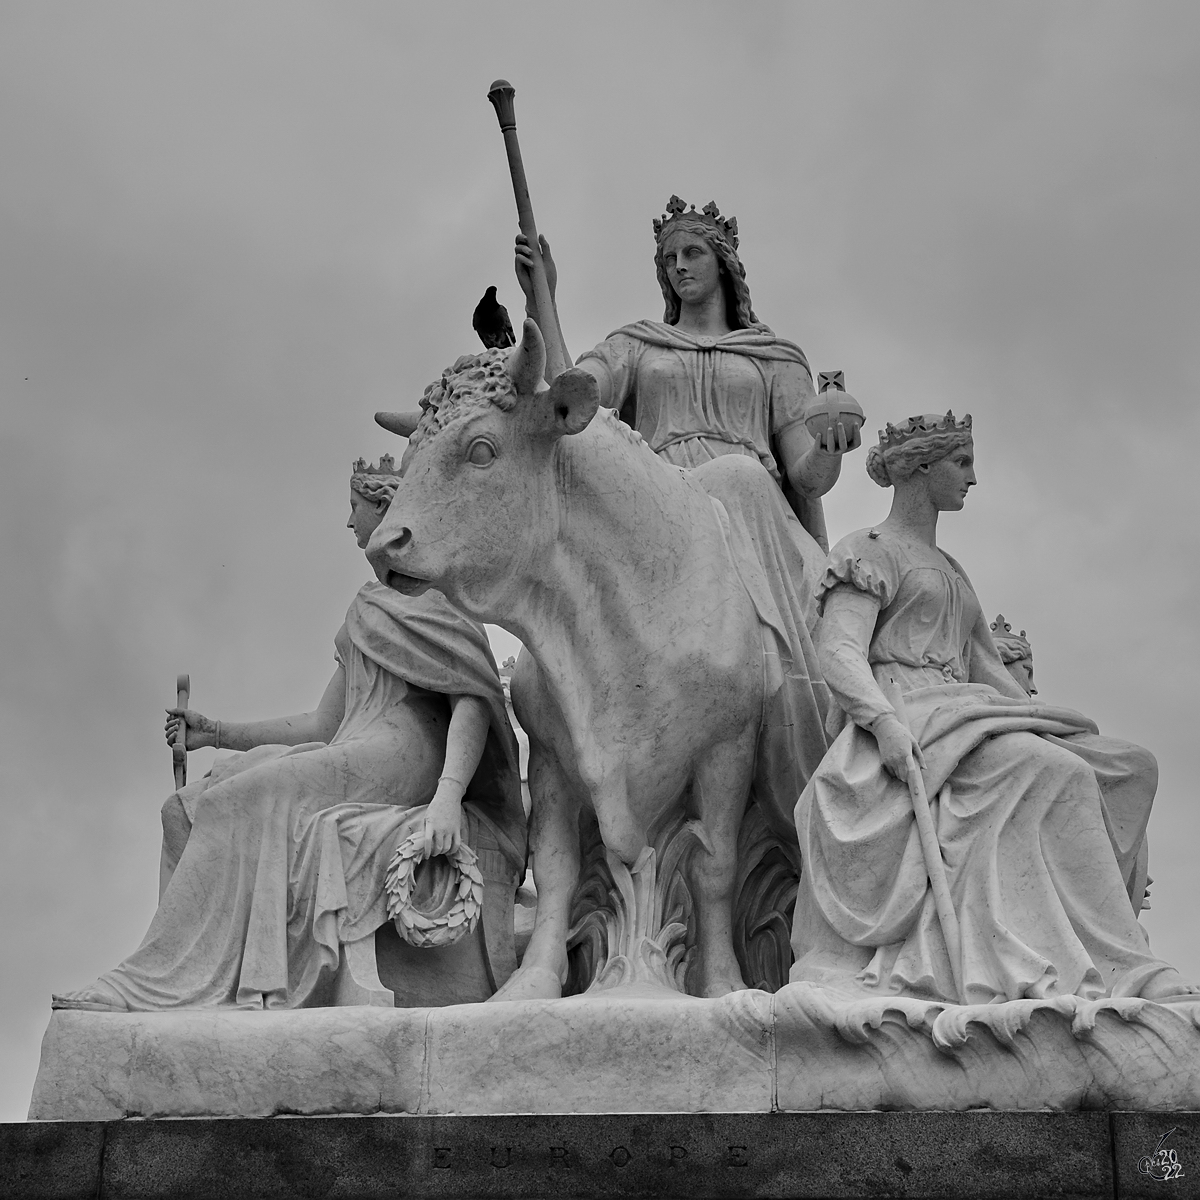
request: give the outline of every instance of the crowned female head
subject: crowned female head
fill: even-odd
[[[736,218],[722,218],[715,203],[709,202],[700,213],[693,206],[685,211],[684,202],[677,196],[672,196],[662,219],[655,219],[653,225],[656,241],[655,266],[665,303],[664,324],[675,325],[679,321],[682,305],[681,297],[671,279],[674,257],[686,246],[699,248],[702,244],[714,258],[719,283],[725,298],[726,320],[731,329],[753,328],[759,324],[752,308],[745,270],[737,254],[738,238]]]
[[[350,480],[350,497],[351,509],[347,527],[353,530],[358,546],[364,549],[389,508],[399,482],[399,474],[392,455],[382,455],[376,468],[360,457],[353,465]]]
[[[943,416],[928,414],[911,417],[897,425],[890,423],[880,433],[879,442],[867,452],[866,469],[872,480],[882,487],[892,487],[900,491],[918,485],[931,492],[930,498],[939,510],[961,509],[968,488],[974,485],[972,420],[969,414],[958,421],[950,411]]]

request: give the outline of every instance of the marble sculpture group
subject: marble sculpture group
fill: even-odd
[[[570,365],[554,302],[557,271],[547,243],[527,226],[516,242],[516,274],[528,302],[523,327],[445,369],[413,413],[378,414],[379,424],[408,438],[401,463],[353,464],[349,525],[376,576],[359,589],[334,640],[336,670],[316,709],[295,716],[239,723],[171,709],[166,740],[223,750],[209,774],[176,790],[164,804],[159,907],[139,948],[92,983],[54,997],[54,1008],[113,1016],[169,1011],[597,1001],[609,996],[725,998],[748,989],[861,1030],[897,1012],[914,1028],[960,1018],[1017,1036],[1038,1001],[1084,1032],[1106,1005],[1128,1024],[1171,1004],[1192,1038],[1200,990],[1152,952],[1138,919],[1147,884],[1146,829],[1158,777],[1151,752],[1101,733],[1087,716],[1036,696],[1029,643],[1000,617],[990,623],[963,567],[936,544],[939,515],[962,509],[975,483],[972,422],[931,397],[930,413],[893,415],[865,456],[869,477],[893,494],[887,516],[829,546],[821,500],[860,443],[861,411],[832,372],[815,385],[805,353],[757,319],[739,254],[737,221],[673,198],[654,228],[654,263],[666,306],[663,318],[626,324]],[[508,704],[481,622],[495,622],[521,639]],[[528,738],[527,792],[510,710]]]

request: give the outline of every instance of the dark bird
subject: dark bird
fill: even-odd
[[[497,290],[496,286],[489,286],[474,311],[472,325],[486,348],[505,348],[515,344],[515,337],[507,309],[497,301]]]

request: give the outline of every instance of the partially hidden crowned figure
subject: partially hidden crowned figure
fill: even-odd
[[[879,526],[845,537],[834,549],[818,591],[824,615],[819,637],[820,666],[838,705],[831,732],[842,728],[796,806],[796,822],[804,865],[794,916],[792,982],[806,982],[850,996],[891,995],[970,1004],[1062,997],[1193,997],[1199,990],[1151,952],[1135,913],[1106,819],[1109,811],[1147,809],[1154,783],[1152,759],[1123,743],[1100,739],[1095,724],[1074,710],[1036,703],[1006,670],[967,574],[935,541],[939,512],[960,510],[975,479],[971,420],[920,416],[886,428],[867,459],[874,482],[895,489],[891,513]],[[931,826],[929,841],[922,836],[922,813]]]
[[[1075,734],[1070,739],[1069,748],[1092,765],[1099,783],[1107,830],[1134,912],[1139,913],[1146,908],[1149,884],[1147,828],[1158,783],[1158,764],[1152,752],[1133,743],[1103,734]],[[1008,672],[1027,695],[1038,695],[1038,690],[1034,684],[1033,649],[1024,629],[1017,634],[1001,613],[989,624],[997,649]]]
[[[334,640],[336,670],[317,708],[310,713],[245,723],[215,721],[192,711],[170,710],[166,724],[169,742],[184,715],[191,747],[212,746],[237,752],[217,760],[208,776],[173,793],[164,805],[159,907],[138,950],[86,988],[53,998],[55,1007],[118,1011],[220,1006],[294,1008],[338,1002],[333,987],[346,946],[373,942],[397,905],[387,886],[399,860],[413,875],[417,860],[452,856],[479,878],[471,843],[495,860],[488,871],[507,892],[507,918],[511,940],[511,895],[525,868],[525,829],[515,740],[486,634],[435,591],[409,599],[373,580],[358,591]],[[350,528],[363,548],[386,511],[399,477],[386,455],[377,469],[358,459],[352,474]],[[437,972],[439,955],[417,949],[404,959],[410,972]],[[408,902],[423,895],[409,878]]]

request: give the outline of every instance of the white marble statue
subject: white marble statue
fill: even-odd
[[[775,335],[755,314],[740,257],[737,219],[722,217],[712,202],[700,213],[672,195],[663,218],[653,222],[656,245],[654,262],[665,305],[663,321],[641,320],[618,329],[578,360],[577,366],[598,380],[601,405],[616,409],[658,455],[676,466],[695,467],[727,454],[757,459],[786,494],[799,519],[779,521],[788,538],[786,572],[801,606],[813,619],[812,581],[823,567],[827,540],[821,499],[839,477],[842,454],[860,445],[859,424],[853,421],[827,427],[816,441],[804,422],[815,391],[808,362],[799,345]],[[533,282],[533,260],[528,240],[519,234],[516,241],[516,273],[527,300],[527,313],[549,337],[559,336],[559,319],[538,313]],[[553,302],[558,271],[544,237],[539,245]]]
[[[535,928],[521,967],[498,997],[557,997],[567,977],[571,902],[580,874],[580,817],[595,819],[614,879],[624,880],[637,916],[625,914],[625,946],[609,945],[609,958],[639,954],[670,922],[646,881],[654,869],[656,833],[675,815],[692,820],[691,882],[696,938],[685,986],[697,995],[720,995],[746,986],[731,943],[739,826],[751,787],[764,820],[792,842],[794,800],[824,753],[826,700],[803,619],[779,595],[763,561],[782,558],[773,506],[780,505],[780,489],[756,458],[725,454],[691,471],[669,465],[599,402],[599,387],[590,372],[573,368],[544,387],[544,345],[535,322],[527,319],[518,348],[462,358],[427,391],[421,416],[379,415],[384,426],[411,435],[395,500],[367,550],[380,578],[409,593],[435,586],[476,619],[495,621],[519,637],[530,652],[518,662],[511,686],[515,710],[530,739],[531,838],[538,903]]]
[[[411,600],[373,580],[360,588],[334,641],[336,669],[318,707],[310,713],[253,722],[214,721],[194,711],[170,710],[166,732],[170,741],[183,714],[191,749],[209,745],[238,752],[217,760],[210,774],[173,794],[163,806],[164,836],[158,910],[139,949],[84,989],[54,997],[55,1008],[122,1011],[198,1007],[294,1008],[327,1003],[341,945],[369,936],[387,920],[384,881],[392,851],[412,833],[421,835],[427,855],[454,853],[471,821],[484,822],[518,879],[524,870],[525,832],[515,742],[485,632],[435,592]],[[376,470],[359,459],[352,474],[350,527],[362,548],[379,524],[399,480],[387,455]]]
[[[774,606],[788,624],[786,654],[794,661],[812,660],[811,631],[816,621],[815,589],[828,547],[822,499],[839,477],[842,455],[860,444],[860,418],[814,420],[814,380],[801,347],[777,335],[756,317],[739,252],[738,224],[710,203],[698,212],[673,195],[662,218],[653,220],[655,269],[665,304],[662,321],[642,320],[623,326],[578,359],[577,367],[596,378],[602,406],[616,410],[664,462],[693,469],[733,455],[759,463],[777,486],[767,490],[754,487],[752,472],[702,473],[702,485],[722,503],[736,525],[734,534],[758,554]],[[735,942],[746,981],[773,989],[785,980],[789,962],[786,915],[799,868],[791,822],[762,807],[754,796],[748,810],[738,857],[741,886],[735,905]],[[544,237],[536,255],[524,232],[516,238],[516,275],[526,297],[527,312],[548,340],[550,359],[562,331],[554,302],[558,271]],[[797,713],[799,736],[820,749],[820,730]],[[539,311],[537,273],[545,270],[549,313]],[[824,687],[813,678],[817,704],[827,704]],[[807,769],[796,774],[795,785],[803,787]],[[563,344],[557,361],[571,362]]]
[[[1200,991],[1152,953],[1132,910],[1106,825],[1105,806],[1139,781],[1120,778],[1122,763],[1098,742],[1094,723],[1072,710],[1034,702],[1006,671],[967,575],[935,542],[938,513],[961,509],[974,478],[971,423],[948,414],[889,425],[867,458],[873,480],[895,490],[891,513],[879,526],[852,534],[833,548],[819,591],[824,617],[818,641],[822,672],[839,705],[837,738],[797,804],[796,821],[804,867],[794,915],[792,978],[860,997],[898,995],[971,1004],[1060,997],[1188,998]],[[931,863],[919,835],[918,770],[933,821],[936,860]],[[939,879],[948,892],[946,910],[939,903]],[[1097,780],[1101,764],[1110,772],[1106,784]]]
[[[1159,778],[1157,760],[1149,750],[1128,741],[1101,734],[1077,734],[1070,737],[1070,750],[1087,760],[1095,772],[1100,789],[1106,827],[1134,912],[1139,913],[1149,906],[1147,899],[1149,886],[1147,828]],[[1039,694],[1034,682],[1033,649],[1025,631],[1016,634],[1001,613],[989,624],[997,649],[1006,669],[1025,693],[1032,696]]]

